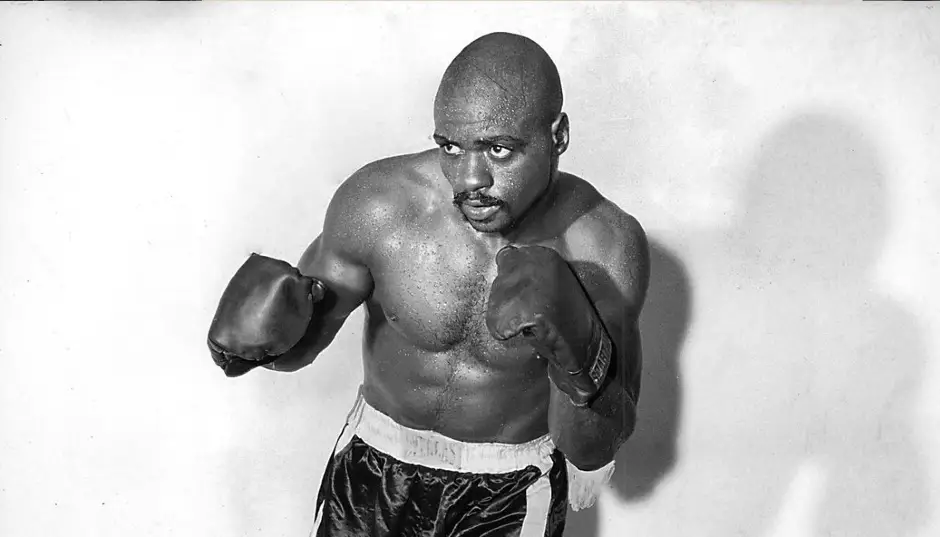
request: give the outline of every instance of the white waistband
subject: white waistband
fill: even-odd
[[[549,435],[521,444],[487,443],[474,443],[455,440],[433,431],[412,429],[399,424],[367,403],[360,393],[347,419],[347,425],[337,447],[345,446],[354,434],[374,448],[406,463],[458,472],[481,473],[505,473],[523,469],[533,464],[545,473],[552,465],[551,455],[556,448]]]

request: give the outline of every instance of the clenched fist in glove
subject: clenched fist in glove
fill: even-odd
[[[257,254],[252,254],[236,273],[223,293],[208,334],[208,345],[214,361],[230,377],[240,376],[258,366],[272,362],[296,345],[304,335],[314,315],[315,304],[323,299],[326,289],[321,282],[301,274],[298,269],[286,262]]]
[[[538,246],[507,246],[498,252],[496,258],[498,273],[492,285],[486,315],[487,327],[492,336],[500,341],[519,336],[531,344],[538,354],[549,361],[549,377],[561,391],[565,392],[576,406],[586,406],[597,393],[605,380],[610,361],[611,342],[591,302],[568,263],[554,249]]]

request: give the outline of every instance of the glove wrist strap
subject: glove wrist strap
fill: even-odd
[[[600,322],[596,321],[593,325],[593,330],[591,342],[588,349],[593,349],[592,355],[588,362],[576,371],[565,371],[572,377],[576,376],[587,375],[593,384],[596,395],[604,384],[609,369],[612,351],[612,342]],[[589,400],[582,403],[576,402],[569,393],[569,399],[573,405],[582,408],[588,406]]]
[[[592,338],[593,346],[596,350],[591,360],[586,366],[587,372],[593,383],[598,390],[600,389],[606,379],[607,373],[609,369],[612,351],[612,343],[604,328],[600,322],[594,322],[594,334]]]

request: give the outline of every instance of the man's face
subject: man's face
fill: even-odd
[[[482,97],[469,99],[447,98],[438,102],[435,108],[435,141],[440,147],[440,163],[444,174],[453,188],[455,205],[469,224],[478,232],[495,233],[508,231],[525,213],[548,187],[553,170],[553,149],[551,125],[542,120],[532,111],[504,100]]]

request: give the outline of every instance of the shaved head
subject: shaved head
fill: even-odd
[[[436,95],[434,111],[435,131],[433,138],[440,148],[440,166],[453,191],[455,205],[476,231],[504,233],[513,228],[533,206],[549,192],[556,176],[558,159],[568,146],[568,120],[562,109],[562,91],[557,68],[544,49],[527,37],[505,33],[492,33],[476,39],[462,50],[446,69]]]
[[[523,116],[537,123],[539,128],[548,128],[561,112],[563,97],[560,79],[556,66],[544,49],[531,39],[510,33],[493,33],[478,38],[465,47],[445,70],[435,101],[435,117],[459,113],[475,115],[479,121],[517,119]]]

